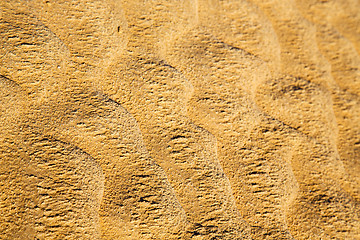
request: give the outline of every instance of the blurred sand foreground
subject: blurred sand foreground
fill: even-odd
[[[73,0],[1,0],[0,8],[0,239],[8,240],[45,239],[145,239],[204,239],[360,239],[360,2],[355,0]]]

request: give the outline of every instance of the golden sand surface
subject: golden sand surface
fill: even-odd
[[[105,240],[190,239],[195,240],[236,239],[360,239],[360,0],[70,0],[0,0],[0,240],[101,239]]]

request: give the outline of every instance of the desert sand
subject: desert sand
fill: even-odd
[[[186,239],[199,240],[232,239],[360,239],[360,2],[355,0],[76,0],[1,0],[0,8],[0,240],[96,239],[109,240]]]

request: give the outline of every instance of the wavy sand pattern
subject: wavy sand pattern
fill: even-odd
[[[217,1],[203,0],[189,1],[166,0],[152,1],[106,0],[83,1],[5,0],[0,3],[0,123],[0,239],[273,239],[360,239],[360,54],[360,3],[356,1],[235,0]]]

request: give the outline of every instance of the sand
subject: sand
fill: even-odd
[[[229,239],[360,239],[360,2],[356,0],[225,0],[142,0],[72,0],[4,0],[0,4],[0,239],[142,239],[191,239],[196,240]]]

